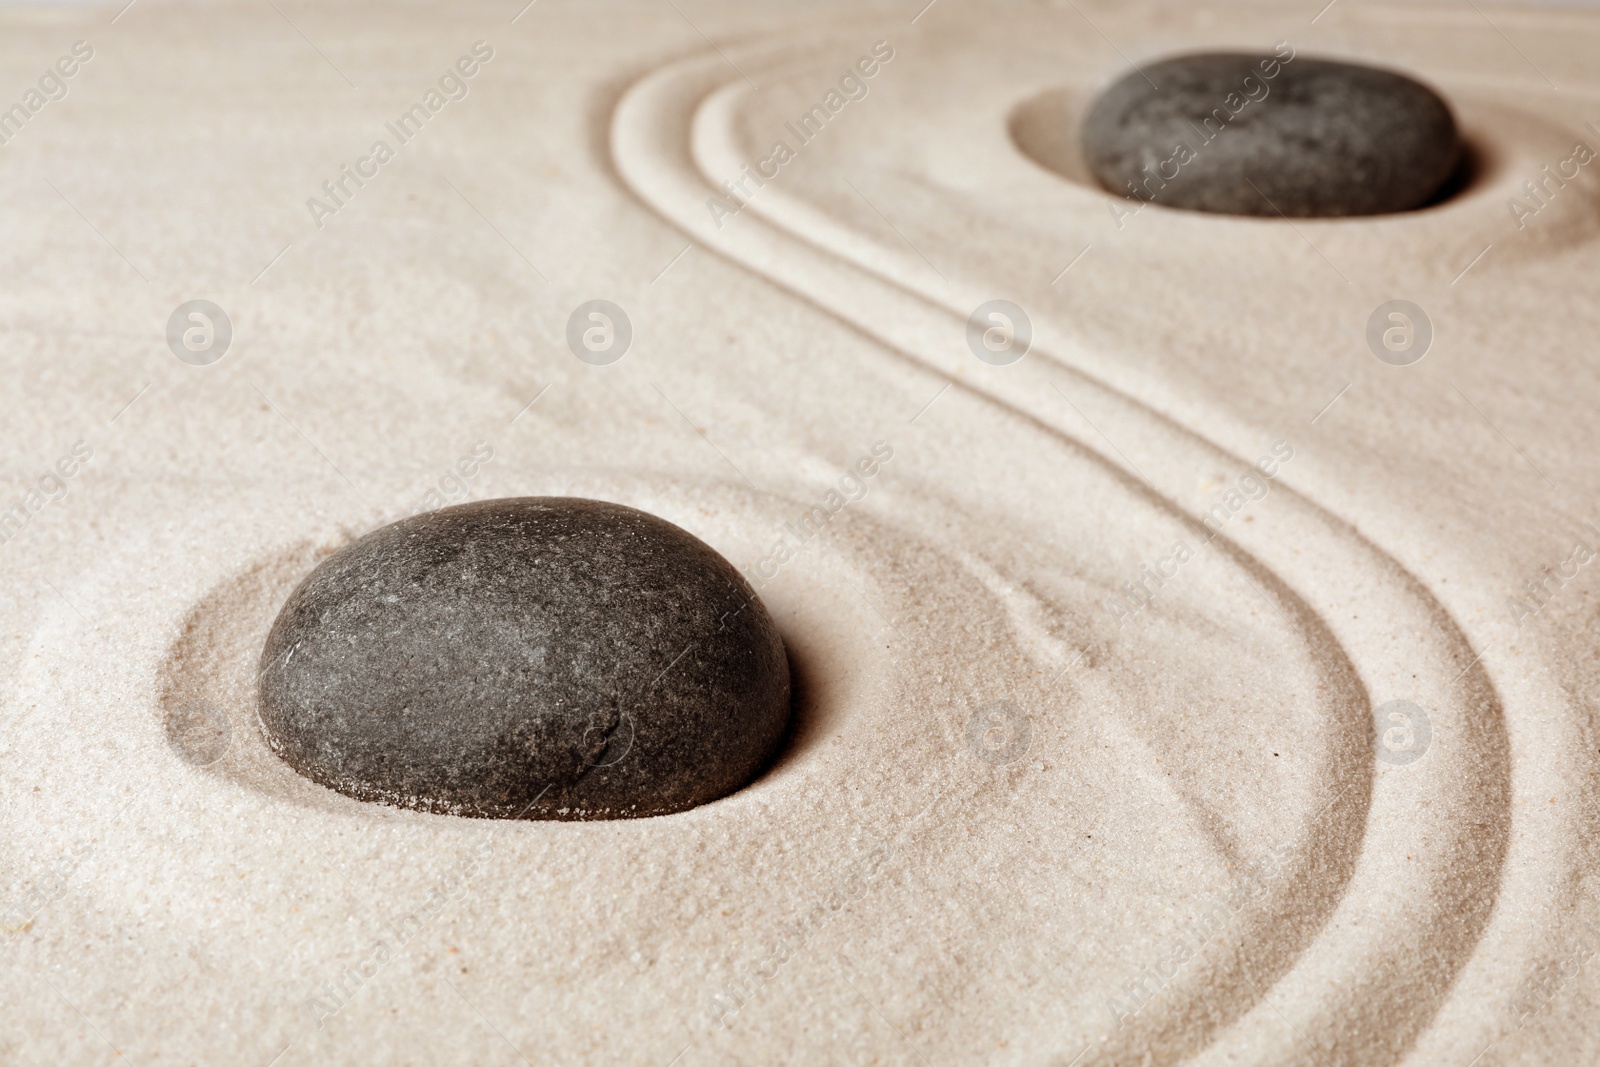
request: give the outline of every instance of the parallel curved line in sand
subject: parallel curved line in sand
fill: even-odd
[[[1409,769],[1376,774],[1359,856],[1344,895],[1425,904],[1425,915],[1399,910],[1348,935],[1349,923],[1327,922],[1286,974],[1263,986],[1249,979],[1237,1005],[1206,1005],[1225,1017],[1206,1031],[1196,1062],[1308,1062],[1338,1048],[1340,1060],[1393,1061],[1404,1057],[1434,1019],[1486,928],[1505,873],[1511,780],[1508,740],[1495,688],[1457,624],[1416,578],[1347,523],[1284,485],[1270,516],[1229,531],[1240,557],[1249,557],[1308,605],[1353,664],[1374,702],[1401,695],[1417,700],[1446,723],[1428,757]],[[696,159],[692,148],[733,150],[723,122],[744,91],[723,55],[713,54],[679,61],[644,77],[625,93],[612,116],[611,145],[616,171],[644,202],[699,242],[877,340],[890,353],[942,375],[937,356],[963,328],[968,308],[914,290],[832,245],[842,226],[797,232],[784,222],[817,214],[773,188],[718,230],[704,204],[717,190]],[[1141,471],[1176,510],[1196,459],[1244,470],[1250,464],[1037,345],[1025,371],[980,385],[957,381],[956,387],[1047,428],[1118,470],[1127,470],[1100,442],[1061,426],[1039,381],[1059,383],[1164,443],[1157,451],[1189,462],[1155,461]],[[746,72],[795,60],[794,46],[755,44],[732,56]],[[1387,1028],[1361,1026],[1372,1005],[1382,1005]],[[1376,858],[1404,855],[1415,862],[1380,871]]]

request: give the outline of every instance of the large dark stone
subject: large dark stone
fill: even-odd
[[[1097,178],[1109,191],[1166,206],[1229,214],[1296,217],[1370,215],[1410,210],[1426,204],[1457,171],[1463,149],[1448,105],[1430,89],[1401,74],[1362,65],[1294,56],[1284,47],[1278,55],[1196,54],[1165,60],[1126,75],[1104,91],[1091,108],[1081,133],[1085,158]]]
[[[680,811],[725,795],[749,782],[773,754],[789,718],[789,673],[782,640],[752,588],[726,559],[680,527],[630,507],[578,498],[515,498],[461,505],[403,520],[369,534],[323,561],[290,596],[269,634],[262,656],[260,716],[270,747],[299,773],[352,797],[437,812],[497,818],[592,819],[640,817]]]

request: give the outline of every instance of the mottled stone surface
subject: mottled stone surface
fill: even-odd
[[[711,548],[676,525],[629,507],[577,498],[514,498],[473,503],[416,516],[372,532],[323,561],[290,596],[270,632],[262,657],[260,716],[270,747],[301,774],[350,796],[436,812],[503,818],[588,819],[640,817],[683,810],[725,795],[749,782],[772,756],[788,721],[790,684],[783,643],[766,611],[737,570]]]
[[[1462,158],[1462,145],[1449,107],[1434,91],[1399,73],[1361,65],[1296,56],[1284,46],[1275,55],[1197,54],[1160,61],[1120,78],[1095,101],[1083,125],[1081,140],[1086,162],[1102,184],[1112,192],[1170,207],[1243,215],[1303,217],[1369,215],[1411,210],[1427,203],[1456,173]]]

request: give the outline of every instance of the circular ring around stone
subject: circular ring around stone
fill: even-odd
[[[214,764],[226,754],[232,744],[232,728],[225,713],[210,700],[198,699],[182,702],[170,708],[165,721],[165,729],[169,743],[182,759],[194,766],[203,768]]]
[[[1431,722],[1426,712],[1416,704],[1405,700],[1391,700],[1375,709],[1377,756],[1380,762],[1393,766],[1405,766],[1422,758],[1431,745]]]

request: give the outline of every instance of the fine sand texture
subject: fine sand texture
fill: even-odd
[[[0,139],[0,383],[0,1064],[66,1064],[1225,1065],[1578,1064],[1599,1060],[1600,486],[1600,307],[1600,13],[1573,7],[1401,4],[838,3],[171,3],[0,8]],[[466,819],[361,803],[299,777],[268,750],[256,718],[258,657],[278,608],[315,563],[370,529],[443,503],[521,495],[585,495],[651,511],[705,539],[746,574],[782,631],[795,684],[793,722],[778,759],[744,790],[669,817],[582,823]],[[1387,65],[1428,82],[1452,102],[1471,162],[1440,202],[1404,215],[1329,220],[1203,215],[1118,200],[1088,177],[1075,132],[1095,92],[1140,64],[1181,50],[1274,50]]]

